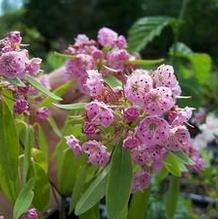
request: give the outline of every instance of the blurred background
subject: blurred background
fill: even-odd
[[[52,51],[62,52],[68,44],[73,42],[77,34],[82,33],[86,34],[91,38],[96,39],[97,31],[103,26],[108,27],[127,37],[129,42],[129,51],[134,52],[140,52],[143,58],[149,59],[160,58],[165,58],[165,62],[173,64],[176,70],[178,78],[182,86],[183,95],[191,95],[192,99],[184,99],[179,102],[182,107],[188,105],[197,108],[204,107],[199,110],[201,121],[193,122],[196,128],[192,130],[193,140],[201,131],[201,124],[207,124],[207,117],[213,113],[212,121],[216,122],[218,105],[218,11],[218,0],[0,0],[0,37],[13,29],[21,31],[25,43],[30,44],[31,55],[43,58],[43,68],[48,72],[62,65],[64,61],[62,57],[56,57]],[[218,139],[216,134],[211,142],[204,141],[202,152],[206,163],[206,167],[199,177],[192,175],[182,183],[182,191],[185,195],[180,198],[176,219],[199,219],[218,219],[218,188],[217,184],[218,176]],[[161,191],[154,187],[154,196],[150,199],[149,219],[161,219],[163,209]],[[160,20],[152,21],[151,16],[164,18]],[[218,125],[214,125],[214,133],[218,133]],[[138,22],[142,17],[146,17],[149,19]],[[206,133],[211,129],[211,124],[208,125]]]

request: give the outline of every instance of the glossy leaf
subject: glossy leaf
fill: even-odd
[[[35,88],[41,92],[45,95],[48,96],[54,100],[55,100],[59,101],[63,99],[61,98],[50,91],[39,82],[34,78],[29,75],[26,75],[24,79],[31,85]]]
[[[120,215],[121,212],[124,208],[128,202],[131,188],[132,176],[132,162],[131,157],[128,150],[123,149],[120,145],[116,146],[116,147],[112,156],[110,172],[109,173],[107,184],[106,195],[106,204],[108,216],[109,219],[118,219]]]
[[[109,171],[109,166],[104,170],[102,171],[90,185],[87,190],[83,193],[77,204],[75,208],[75,214],[78,215],[82,214],[91,208],[96,204],[104,197],[106,190],[107,175]]]
[[[164,165],[167,170],[172,174],[175,176],[179,176],[181,175],[180,166],[178,160],[177,160],[175,155],[174,154],[170,152],[171,153],[168,153],[164,162]]]
[[[9,80],[10,83],[16,86],[21,87],[25,87],[26,85],[18,78],[13,79]]]
[[[137,52],[146,47],[147,44],[155,38],[153,37],[160,35],[160,34],[164,27],[165,27],[170,24],[173,20],[172,18],[162,16],[164,17],[147,17],[141,18],[135,22],[131,28],[130,29],[128,35],[128,50],[131,52]]]
[[[132,64],[144,67],[155,65],[160,64],[164,61],[164,59],[160,59],[148,60],[143,60],[137,59],[135,60],[129,60],[128,63],[131,64]]]
[[[31,204],[34,196],[33,190],[34,186],[34,180],[32,179],[30,179],[23,187],[18,196],[14,206],[13,213],[13,219],[19,219],[22,214],[27,211]]]
[[[122,85],[120,81],[114,76],[113,75],[109,75],[105,77],[104,80],[109,86],[113,88],[116,87],[120,87]]]

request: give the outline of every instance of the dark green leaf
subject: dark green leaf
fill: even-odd
[[[173,18],[162,16],[164,17],[147,17],[141,18],[135,22],[131,28],[130,29],[128,35],[128,50],[131,52],[137,52],[146,47],[147,44],[155,38],[153,37],[160,35],[160,34],[164,27],[165,27],[170,24],[173,20]]]
[[[35,183],[34,194],[33,204],[37,209],[41,211],[46,209],[49,200],[49,196],[50,188],[47,174],[45,171],[38,163],[34,162],[33,164],[34,176]]]
[[[13,213],[13,219],[19,219],[22,214],[27,211],[27,210],[30,206],[32,202],[34,195],[33,191],[34,185],[34,180],[32,179],[30,179],[23,187],[18,196],[14,206]]]
[[[99,211],[99,205],[97,205],[95,206],[85,213],[79,216],[79,219],[98,219],[100,218]]]
[[[109,174],[107,182],[106,199],[106,204],[108,216],[109,219],[118,219],[120,215],[121,212],[124,208],[128,202],[131,188],[132,176],[132,162],[131,157],[129,151],[123,149],[121,145],[116,146],[116,147],[112,156],[110,173]]]
[[[53,105],[54,105],[59,108],[67,110],[71,110],[84,109],[84,108],[87,103],[80,103],[66,104],[58,104],[54,103]]]
[[[179,178],[175,177],[176,176],[171,176],[170,182],[169,189],[167,196],[166,203],[166,212],[167,216],[169,219],[173,219],[175,214],[177,205],[179,190]]]
[[[150,191],[150,187],[144,190],[145,191],[140,191],[134,194],[131,200],[131,203],[129,211],[128,219],[144,219],[145,217],[146,212],[149,201]]]
[[[84,185],[87,174],[87,168],[88,168],[87,164],[84,164],[80,169],[80,170],[77,176],[75,184],[73,188],[73,190],[71,198],[70,208],[69,212],[73,212],[72,211],[75,207],[80,196],[82,191],[82,189]]]
[[[77,204],[75,208],[75,214],[78,215],[82,214],[91,208],[103,198],[105,194],[106,189],[106,185],[107,175],[109,171],[109,166],[104,170],[102,171],[90,185],[87,190],[83,193]]]
[[[54,100],[55,100],[59,101],[63,99],[61,98],[50,91],[39,82],[34,78],[29,75],[26,75],[24,79],[31,85],[35,88],[43,93],[44,95],[48,96]]]
[[[4,99],[1,99],[0,106],[0,120],[1,118],[0,127],[0,142],[1,140],[0,147],[0,162],[2,166],[2,168],[4,172],[8,177],[10,179],[13,181],[16,181],[18,174],[18,165],[19,147],[19,143],[15,125],[13,116],[12,115]]]

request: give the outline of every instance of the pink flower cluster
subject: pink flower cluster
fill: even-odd
[[[41,59],[37,58],[35,58],[29,59],[28,50],[24,49],[21,49],[22,44],[21,43],[22,39],[19,32],[17,31],[13,31],[15,32],[10,32],[6,37],[0,40],[0,75],[4,76],[7,79],[23,78],[26,74],[29,74],[34,76],[38,73],[40,69]]]
[[[128,60],[135,59],[125,49],[126,45],[126,41],[124,37],[107,28],[102,28],[98,33],[98,41],[89,40],[85,35],[79,35],[76,39],[76,43],[68,48],[68,54],[73,56],[65,65],[67,74],[74,77],[84,89],[85,93],[93,99],[85,106],[85,118],[83,130],[86,140],[83,144],[72,135],[66,137],[67,142],[78,157],[82,153],[87,154],[89,162],[95,165],[105,166],[110,160],[110,151],[111,145],[115,145],[123,139],[122,146],[131,153],[132,159],[135,165],[139,166],[140,171],[134,173],[132,188],[132,192],[144,189],[149,185],[154,172],[158,171],[163,167],[166,156],[170,152],[180,151],[184,153],[193,160],[193,164],[188,167],[200,172],[203,164],[198,151],[192,144],[190,135],[186,125],[191,117],[193,108],[188,107],[180,108],[176,105],[176,100],[181,96],[181,89],[175,75],[173,67],[169,65],[162,65],[153,71],[149,71],[137,68],[128,64]],[[103,80],[108,74],[113,75],[121,84],[120,88],[114,87],[109,87]]]
[[[128,60],[135,58],[129,54],[125,48],[127,47],[126,40],[124,36],[118,36],[118,34],[108,28],[104,27],[105,28],[100,29],[98,33],[97,41],[91,40],[85,35],[78,35],[76,39],[74,44],[69,46],[65,53],[71,56],[71,59],[66,62],[65,65],[66,78],[72,78],[77,80],[79,89],[84,93],[92,97],[98,96],[102,94],[104,89],[104,84],[102,80],[101,75],[105,75],[110,74],[111,69],[115,74],[132,69],[132,65],[128,64]],[[100,74],[96,69],[102,69]]]

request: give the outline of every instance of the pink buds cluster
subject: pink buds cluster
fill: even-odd
[[[173,67],[169,65],[162,65],[153,71],[147,71],[128,64],[130,59],[136,59],[125,50],[126,45],[126,41],[124,37],[107,28],[102,28],[98,33],[97,41],[89,40],[85,35],[79,35],[76,39],[75,44],[71,45],[66,52],[73,57],[65,63],[66,74],[71,76],[78,81],[82,92],[89,96],[91,100],[85,107],[84,135],[87,140],[83,143],[73,136],[66,137],[67,142],[78,157],[82,153],[86,154],[90,163],[103,166],[107,164],[110,160],[111,145],[116,144],[122,140],[122,145],[125,149],[130,151],[134,164],[140,167],[140,170],[134,173],[132,188],[133,192],[143,189],[149,185],[153,174],[161,169],[169,152],[179,151],[184,153],[192,159],[193,164],[188,167],[199,171],[203,164],[198,151],[192,144],[190,135],[186,125],[192,114],[192,107],[179,108],[176,104],[176,100],[181,94],[181,89],[175,75]],[[111,87],[103,80],[109,75],[113,75],[116,79],[120,81],[121,87]]]

